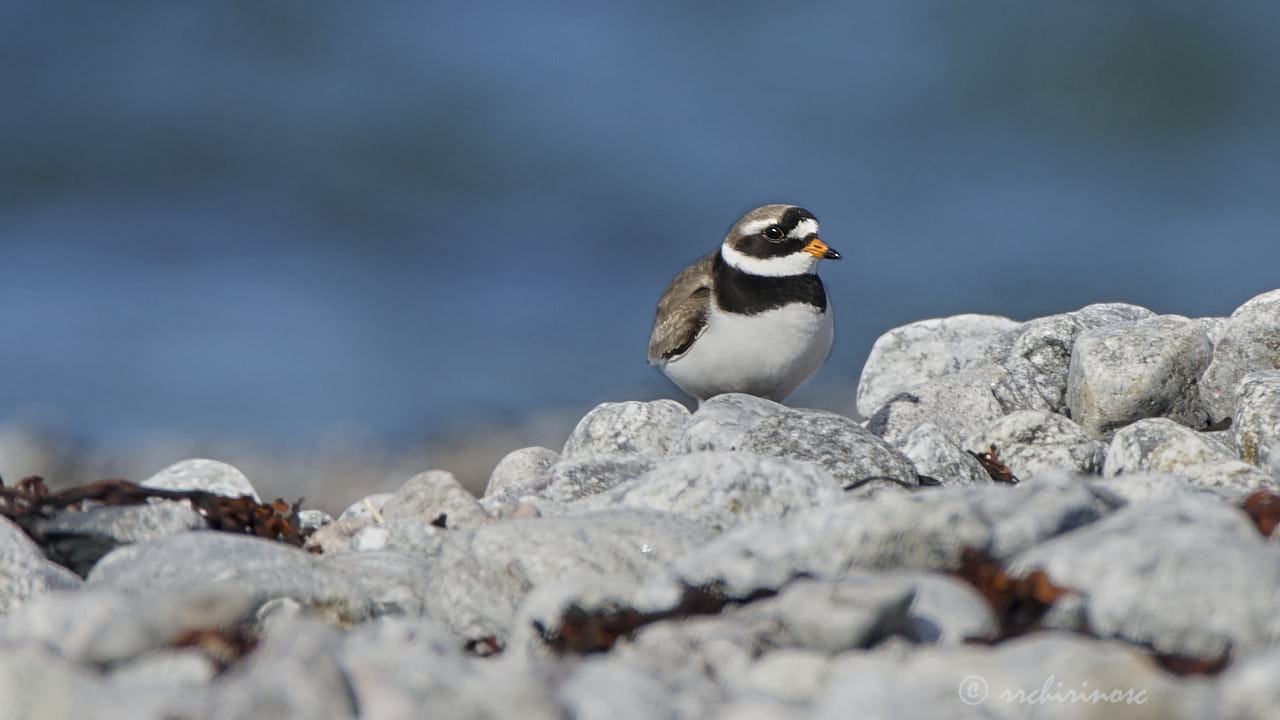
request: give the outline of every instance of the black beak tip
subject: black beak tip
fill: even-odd
[[[832,260],[836,260],[841,259],[841,255],[837,251],[833,249],[828,249],[823,256],[824,259]]]

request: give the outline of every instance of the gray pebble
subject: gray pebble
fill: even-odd
[[[1257,371],[1280,369],[1280,288],[1252,298],[1233,312],[1220,332],[1214,347],[1213,357],[1200,382],[1201,397],[1212,421],[1216,422],[1230,416],[1234,409],[1236,384],[1247,374]]]
[[[860,377],[857,394],[857,409],[863,416],[869,417],[900,392],[911,392],[917,386],[945,375],[964,371],[1003,357],[1008,348],[1008,332],[1018,327],[1019,323],[1006,317],[968,314],[919,321],[893,329],[878,338],[867,359]]]
[[[896,445],[915,466],[916,471],[920,476],[929,477],[943,485],[986,485],[994,482],[988,473],[975,458],[951,440],[933,423],[924,423],[915,428]]]
[[[1200,399],[1198,381],[1210,361],[1212,350],[1207,334],[1198,322],[1179,316],[1158,316],[1142,320],[1107,326],[1081,333],[1073,347],[1068,377],[1066,401],[1072,418],[1093,438],[1108,441],[1117,429],[1143,418],[1166,417],[1185,425],[1203,428],[1208,418]]]
[[[741,451],[733,452],[696,452],[672,457],[658,464],[645,474],[586,500],[583,506],[588,508],[635,507],[667,511],[699,521],[715,532],[747,522],[781,518],[800,510],[839,502],[844,494],[841,481],[814,464],[786,458],[767,457]]]
[[[1232,440],[1242,459],[1257,466],[1274,475],[1280,476],[1280,370],[1271,370],[1251,373],[1243,377],[1235,389],[1236,400],[1232,430]]]
[[[512,488],[533,485],[546,470],[559,459],[559,454],[547,448],[534,446],[519,449],[505,455],[494,468],[484,492],[485,497],[501,494]]]
[[[1007,465],[1016,477],[1025,479],[1046,471],[1056,470],[1086,474],[1097,474],[1102,471],[1106,450],[1106,445],[1087,436],[1079,426],[1064,416],[1041,410],[1024,410],[1011,413],[1000,418],[969,438],[964,446],[968,451],[980,453],[988,452],[992,445],[996,446],[1000,461]]]
[[[601,404],[585,415],[569,436],[561,455],[566,458],[587,454],[645,453],[664,455],[681,434],[691,414],[683,405],[672,400],[658,400],[650,402],[633,401]]]
[[[201,490],[229,497],[251,496],[255,501],[260,501],[258,494],[248,479],[240,470],[226,463],[209,459],[187,459],[169,466],[138,484],[145,487],[172,490]]]

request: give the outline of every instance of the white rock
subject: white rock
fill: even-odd
[[[412,521],[437,524],[450,529],[467,529],[477,527],[488,522],[490,518],[474,496],[462,486],[453,474],[443,470],[433,470],[414,475],[386,501],[381,509],[384,519],[389,522]]]
[[[512,488],[534,485],[542,474],[559,459],[559,454],[547,448],[534,446],[519,449],[505,455],[494,468],[484,492],[486,497],[500,494]]]
[[[1254,372],[1243,377],[1235,389],[1236,401],[1232,429],[1232,439],[1243,460],[1253,464],[1273,475],[1280,476],[1280,370]]]
[[[913,463],[919,476],[930,477],[943,485],[987,485],[994,482],[988,473],[975,458],[949,439],[937,426],[931,423],[924,423],[914,429],[896,445]]]
[[[1006,317],[969,314],[919,321],[893,329],[878,338],[867,359],[860,377],[857,394],[857,411],[865,417],[870,417],[899,392],[908,392],[921,383],[988,363],[1003,356],[1007,348],[998,343],[1004,333],[1018,327],[1019,323]]]
[[[1108,448],[1103,471],[1104,475],[1111,476],[1127,473],[1149,471],[1175,472],[1179,469],[1208,462],[1224,462],[1236,459],[1231,448],[1217,439],[1165,418],[1150,418],[1140,420],[1117,431]]]
[[[670,573],[689,586],[714,585],[731,597],[748,597],[761,588],[776,588],[797,575],[830,576],[848,572],[851,568],[957,570],[964,547],[975,547],[997,558],[1006,558],[1045,539],[1096,520],[1106,509],[1085,483],[1067,477],[1056,481],[1039,480],[1014,486],[981,486],[941,488],[905,494],[885,494],[794,514],[780,522],[746,525],[729,531],[674,561]]]
[[[1055,584],[1078,591],[1086,600],[1087,623],[1094,634],[1149,646],[1161,652],[1212,660],[1231,650],[1237,657],[1254,654],[1280,642],[1280,622],[1273,610],[1280,598],[1280,548],[1266,544],[1254,525],[1239,508],[1205,496],[1178,493],[1144,503],[1131,504],[1095,524],[1032,547],[1010,560],[1009,567],[1017,575],[1041,568]]]
[[[47,560],[41,551],[19,527],[6,518],[0,517],[0,615],[7,614],[37,596],[50,590],[73,589],[81,585],[81,580],[70,571]]]
[[[209,459],[187,459],[169,466],[139,484],[145,487],[172,490],[201,490],[233,498],[247,495],[260,502],[258,494],[248,479],[240,470],[226,463]]]
[[[582,418],[569,437],[561,454],[565,459],[585,454],[646,453],[664,455],[682,433],[691,414],[681,403],[664,399],[650,402],[636,402],[606,403],[599,405]]]
[[[767,417],[754,424],[742,441],[741,449],[765,456],[785,457],[814,464],[824,469],[846,486],[860,486],[872,481],[883,481],[913,488],[918,482],[914,467],[902,453],[849,418],[829,412],[813,410],[794,410],[787,414]]]
[[[715,532],[747,522],[781,518],[798,511],[841,501],[844,496],[842,482],[813,464],[787,458],[767,457],[741,451],[694,453],[670,457],[643,475],[586,500],[583,506],[588,508],[637,507],[668,511],[699,521]]]
[[[1212,357],[1212,348],[1204,328],[1197,322],[1184,317],[1168,315],[1108,326],[1082,333],[1075,342],[1068,374],[1066,402],[1072,418],[1093,438],[1108,440],[1117,429],[1142,418],[1167,417],[1185,425],[1203,427],[1208,417],[1201,403],[1197,382]]]
[[[1041,632],[990,647],[968,645],[938,648],[891,647],[869,652],[844,654],[831,661],[825,687],[808,717],[830,720],[849,718],[852,711],[865,718],[1039,718],[1062,720],[1086,717],[1152,720],[1191,720],[1214,716],[1218,698],[1203,684],[1187,683],[1160,670],[1143,650],[1117,642],[1101,642],[1076,634]]]
[[[977,453],[988,452],[992,445],[996,446],[1000,461],[1007,465],[1016,477],[1025,479],[1046,471],[1057,470],[1087,474],[1099,474],[1102,470],[1107,446],[1088,437],[1080,427],[1062,415],[1041,410],[1022,410],[1003,416],[966,440],[965,449]]]
[[[993,392],[1007,412],[1022,410],[1042,410],[1063,414],[1067,412],[1065,398],[1069,365],[1073,347],[1080,333],[1097,328],[1151,317],[1154,313],[1139,306],[1120,303],[1106,303],[1087,306],[1076,311],[1035,319],[1022,324],[1014,333],[1016,337],[1007,355],[1000,363],[1007,372],[994,383]]]
[[[1211,420],[1215,422],[1230,416],[1235,404],[1234,390],[1237,383],[1247,374],[1256,371],[1280,369],[1280,288],[1252,298],[1233,312],[1222,329],[1213,350],[1213,358],[1200,381],[1200,394]]]
[[[679,438],[671,449],[672,454],[712,450],[735,450],[742,449],[750,430],[764,419],[779,416],[789,416],[791,409],[779,403],[747,394],[727,393],[709,398],[694,412]]]
[[[918,384],[886,402],[867,422],[867,429],[891,443],[900,443],[921,424],[934,423],[953,443],[962,444],[968,437],[1005,414],[1005,410],[992,391],[1006,372],[998,366],[988,364],[949,374]]]

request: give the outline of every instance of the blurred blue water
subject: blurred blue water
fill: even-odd
[[[156,430],[243,435],[287,444],[345,427],[387,438],[413,438],[461,422],[508,419],[545,408],[581,409],[601,400],[679,394],[642,361],[655,299],[679,267],[710,250],[740,213],[762,202],[804,203],[823,221],[823,236],[847,258],[823,269],[837,313],[837,346],[827,367],[795,401],[827,406],[856,377],[873,340],[885,329],[914,319],[965,312],[991,312],[1026,318],[1116,299],[1187,315],[1222,315],[1255,293],[1280,286],[1280,48],[1280,5],[1194,2],[958,3],[638,3],[595,8],[552,2],[332,4],[246,0],[175,4],[155,0],[86,5],[10,0],[0,10],[0,417],[30,418],[105,443]]]

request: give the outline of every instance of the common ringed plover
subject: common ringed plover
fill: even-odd
[[[817,371],[829,354],[833,337],[832,311],[816,268],[821,259],[839,259],[841,255],[818,238],[819,223],[811,212],[793,205],[771,204],[750,211],[731,228],[719,249],[678,273],[660,299],[647,357],[684,391],[701,401],[718,394],[739,391],[781,402]]]

